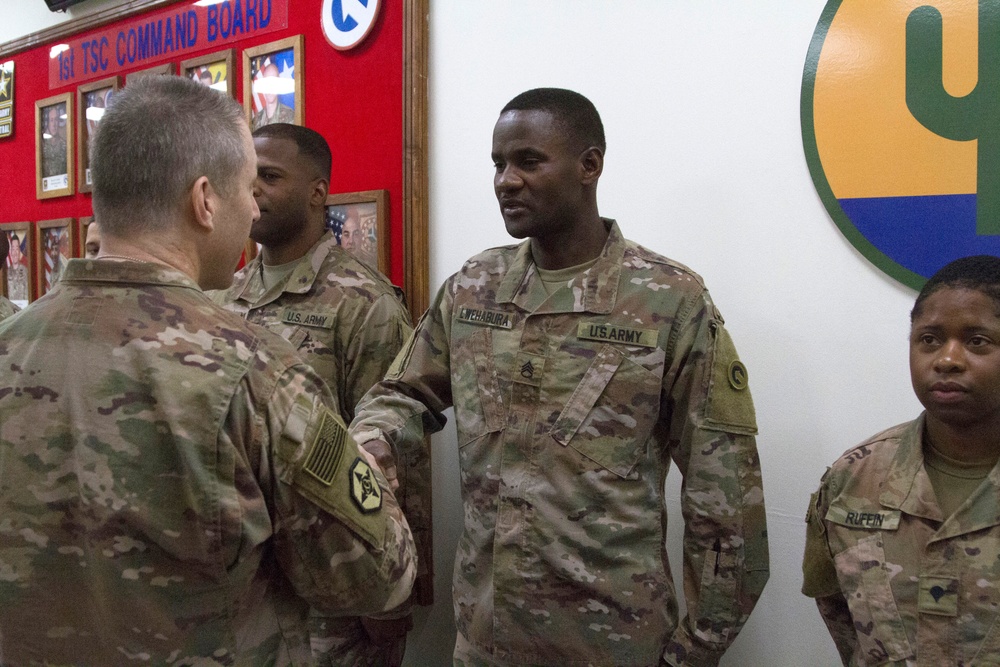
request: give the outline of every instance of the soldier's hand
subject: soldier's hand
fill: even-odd
[[[380,648],[380,653],[387,656],[389,667],[400,667],[405,649],[405,640],[407,632],[412,629],[413,625],[411,613],[400,618],[392,619],[377,619],[361,617],[361,622],[372,643]]]
[[[382,471],[390,485],[392,491],[396,491],[399,487],[399,483],[397,479],[397,469],[395,460],[391,446],[383,440],[371,440],[366,442],[362,445],[362,449],[373,457],[379,469]]]

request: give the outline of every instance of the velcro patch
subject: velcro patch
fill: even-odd
[[[658,331],[654,329],[638,329],[620,326],[611,323],[586,322],[578,324],[577,338],[591,340],[643,347],[656,347],[658,338]]]
[[[363,514],[371,514],[381,509],[382,503],[381,492],[371,467],[359,456],[351,466],[349,475],[351,491],[351,498]]]
[[[500,311],[492,311],[461,307],[458,312],[457,319],[460,321],[472,324],[507,329],[513,329],[513,317],[508,313]]]
[[[954,617],[957,616],[959,579],[950,577],[928,576],[921,575],[919,580],[918,609],[920,613]]]
[[[281,322],[288,324],[330,329],[334,324],[334,317],[330,315],[286,309],[282,314]]]
[[[328,487],[333,483],[339,463],[343,454],[347,432],[345,428],[328,413],[324,413],[322,422],[312,446],[304,467],[304,471]]]
[[[833,523],[850,528],[869,530],[898,530],[901,514],[901,510],[858,510],[837,506],[832,506],[828,509],[825,519]]]

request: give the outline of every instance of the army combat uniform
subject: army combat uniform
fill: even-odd
[[[407,596],[416,570],[409,528],[381,473],[368,466],[340,420],[332,393],[285,341],[217,307],[185,274],[153,264],[73,259],[60,282],[27,312],[0,325],[0,511],[0,663],[12,665],[56,664],[257,665],[311,663],[306,623],[309,605],[331,613],[373,613],[398,604]]]
[[[954,514],[945,518],[938,504],[925,465],[923,450],[924,417],[892,428],[847,451],[824,476],[818,492],[812,496],[808,513],[803,593],[816,599],[845,665],[940,666],[1000,666],[1000,469],[999,465]]]
[[[0,321],[20,311],[20,309],[6,298],[0,295]]]
[[[350,422],[359,399],[382,378],[412,329],[408,313],[395,295],[392,285],[381,275],[339,247],[332,233],[327,232],[306,254],[284,282],[265,290],[261,273],[262,257],[258,256],[236,275],[233,286],[222,297],[225,307],[243,315],[250,321],[264,326],[288,340],[296,347],[300,356],[339,394],[341,414]],[[324,619],[321,627],[314,624],[313,639],[318,655],[326,656],[334,664],[353,665],[379,664],[376,648],[368,643],[367,636],[358,619]],[[421,573],[418,583],[430,589],[431,542],[429,500],[429,460],[425,453],[412,463],[423,468],[426,483],[403,489],[409,495],[400,498],[420,549],[419,565]]]
[[[762,484],[754,439],[755,419],[744,368],[700,278],[684,267],[623,239],[616,223],[606,219],[610,237],[595,264],[548,297],[532,260],[529,243],[489,250],[469,260],[442,288],[386,378],[362,400],[350,431],[358,442],[383,437],[404,456],[426,428],[437,430],[443,426],[442,410],[454,405],[465,516],[454,572],[454,601],[459,637],[455,664],[542,665],[715,665],[747,619],[769,575]],[[664,543],[666,532],[664,481],[672,459],[685,477],[684,582],[689,614],[680,621]]]

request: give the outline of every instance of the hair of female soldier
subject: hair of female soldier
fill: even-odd
[[[543,111],[552,115],[568,132],[572,138],[578,140],[587,147],[598,147],[602,153],[606,153],[606,142],[603,124],[596,108],[588,98],[574,91],[558,88],[538,88],[526,91],[513,98],[501,111],[501,115],[510,111]]]
[[[975,255],[954,260],[935,273],[925,284],[918,295],[911,313],[911,322],[920,315],[923,302],[931,295],[943,289],[952,288],[967,289],[981,292],[995,301],[1000,312],[1000,257],[989,255]]]
[[[226,196],[244,185],[237,182],[248,157],[240,127],[246,124],[242,109],[231,97],[184,77],[176,76],[145,76],[114,95],[96,131],[91,152],[91,167],[93,178],[93,208],[105,234],[118,235],[163,229],[176,214],[185,196],[198,178],[205,175],[219,195]]]

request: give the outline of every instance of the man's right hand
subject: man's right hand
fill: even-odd
[[[397,479],[397,470],[395,458],[391,446],[383,440],[370,440],[361,445],[363,449],[374,458],[378,468],[382,471],[390,485],[391,490],[395,492],[399,487],[399,483]]]

